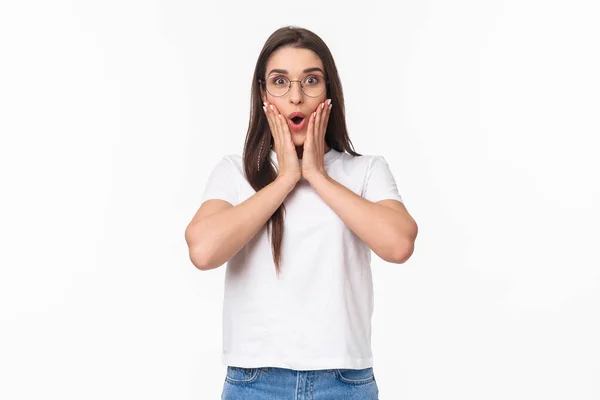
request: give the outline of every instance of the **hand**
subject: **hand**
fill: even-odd
[[[324,166],[324,162],[325,134],[331,109],[330,98],[328,100],[318,105],[316,111],[311,114],[308,124],[306,137],[303,148],[302,175],[309,183],[315,176],[322,175],[326,176],[326,172]]]
[[[265,111],[272,135],[274,139],[274,150],[277,154],[278,166],[279,170],[278,177],[292,180],[295,184],[302,178],[298,157],[285,117],[281,115],[275,106],[265,101],[263,109]]]

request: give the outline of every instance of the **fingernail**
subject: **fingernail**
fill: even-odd
[[[321,109],[322,108],[323,110],[325,103],[322,103]]]
[[[264,110],[266,114],[267,110],[266,106],[263,106],[263,110]]]
[[[331,104],[331,99],[328,99],[327,102],[329,104]]]
[[[271,110],[275,110],[274,109],[273,105],[270,105]]]

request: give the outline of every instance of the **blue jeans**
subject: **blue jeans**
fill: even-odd
[[[335,369],[300,371],[276,367],[246,368],[228,366],[222,393],[221,400],[377,400],[379,392],[372,367],[361,369]]]

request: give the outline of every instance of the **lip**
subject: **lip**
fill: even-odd
[[[299,125],[294,124],[291,120],[288,120],[288,125],[291,131],[292,130],[294,132],[299,132],[303,130],[307,122],[307,120],[305,117]]]
[[[294,132],[299,132],[303,130],[307,122],[307,118],[306,118],[305,114],[304,114],[300,112],[295,112],[289,115],[288,116],[288,125],[290,129]],[[303,119],[301,123],[297,125],[292,122],[292,119],[296,117],[302,117]]]
[[[288,119],[292,120],[291,119],[298,116],[299,117],[306,118],[304,113],[299,112],[295,112],[293,113],[288,115]]]

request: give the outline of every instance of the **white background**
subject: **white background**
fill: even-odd
[[[373,324],[374,368],[382,400],[600,399],[600,259],[597,248],[600,237],[599,119],[600,101],[599,11],[593,1],[474,0],[346,3],[338,2],[229,2],[217,5],[190,1],[7,1],[0,6],[0,267],[0,399],[218,399],[226,371],[221,362],[221,307],[225,267],[201,272],[190,263],[183,232],[197,209],[210,170],[224,154],[241,153],[248,123],[251,80],[257,56],[268,36],[279,27],[292,24],[315,31],[331,48],[343,83],[350,136],[358,153],[383,155],[389,163],[407,207],[420,227],[415,252],[405,265],[388,264],[373,254],[375,297]]]

